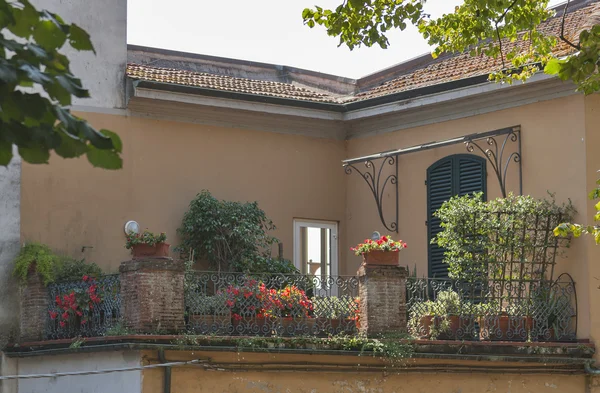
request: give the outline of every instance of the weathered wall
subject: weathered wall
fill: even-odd
[[[177,245],[176,230],[189,203],[203,189],[210,190],[216,198],[238,201],[257,201],[279,228],[273,233],[284,243],[285,256],[291,259],[293,251],[293,218],[317,219],[341,222],[340,237],[344,245],[345,179],[340,164],[345,155],[344,141],[282,134],[113,115],[85,113],[85,118],[98,128],[107,128],[119,133],[123,141],[124,168],[118,171],[95,170],[85,159],[69,160],[53,158],[49,166],[23,164],[21,209],[22,219],[22,239],[42,242],[76,257],[83,256],[114,272],[121,261],[128,259],[129,253],[124,247],[123,225],[128,220],[136,220],[143,227],[155,232],[166,231],[171,245]],[[93,246],[82,253],[82,246]]]
[[[90,91],[91,98],[73,100],[73,104],[101,108],[124,108],[124,74],[127,58],[127,0],[86,1],[76,0],[34,0],[33,3],[41,9],[47,9],[58,14],[68,23],[74,23],[86,30],[89,34],[96,51],[96,56],[91,52],[78,52],[69,47],[64,48],[63,53],[69,57],[72,73],[83,80],[83,86]]]
[[[557,201],[562,202],[570,198],[580,213],[576,218],[583,219],[587,202],[585,191],[587,186],[584,159],[586,152],[583,96],[572,96],[482,115],[363,138],[348,140],[348,158],[435,141],[439,141],[479,132],[485,132],[517,125],[521,125],[523,176],[523,193],[537,197],[548,197],[547,191],[555,192]],[[424,182],[427,168],[439,159],[452,154],[466,153],[465,145],[461,144],[409,154],[399,158],[399,238],[407,242],[408,248],[401,253],[401,264],[416,267],[419,277],[427,274],[426,186]],[[363,180],[356,175],[347,176],[347,238],[346,249],[363,240],[374,230],[388,232],[380,224],[372,195]],[[568,271],[577,283],[579,318],[579,337],[587,337],[589,333],[589,319],[587,297],[589,291],[587,287],[588,274],[583,247],[576,242],[559,265],[559,272]],[[488,188],[488,199],[500,196],[497,179],[488,162],[487,168]],[[518,192],[518,166],[513,163],[509,167],[507,190]],[[355,270],[361,259],[349,254],[347,270]],[[386,193],[384,201],[388,208],[392,205],[392,193]],[[509,155],[510,141],[505,156]]]
[[[591,95],[585,98],[585,121],[586,161],[585,176],[586,188],[577,192],[582,197],[586,197],[597,186],[596,182],[600,177],[600,156],[599,152],[600,142],[600,97],[596,95]],[[596,344],[600,338],[600,296],[600,246],[597,246],[590,235],[577,240],[585,249],[587,263],[584,267],[588,270],[587,288],[589,308],[581,310],[589,314],[591,328],[590,337]],[[596,213],[595,205],[598,201],[587,200],[587,205],[581,206],[580,223],[585,224],[592,224],[593,218]],[[567,160],[564,165],[572,165]],[[580,296],[578,287],[578,298]],[[599,359],[598,354],[595,359]]]
[[[18,300],[18,287],[12,279],[13,260],[19,251],[20,245],[20,207],[21,185],[21,159],[16,154],[8,167],[0,167],[0,349],[5,344],[8,337],[18,325],[18,315],[19,311]]]
[[[140,370],[106,374],[70,376],[48,379],[49,378],[33,379],[22,379],[18,381],[18,393],[64,393],[79,392],[112,393],[120,392],[135,393],[141,392],[142,375]],[[107,351],[101,352],[78,354],[71,354],[23,358],[18,360],[18,375],[47,373],[89,371],[135,367],[140,366],[140,354],[136,351]]]
[[[172,369],[171,384],[171,392],[183,393],[328,393],[481,393],[486,392],[509,393],[586,393],[586,377],[582,375],[553,375],[546,373],[533,374],[472,372],[466,373],[425,371],[417,373],[375,372],[361,372],[354,368],[351,372],[303,371],[299,369],[294,371],[284,370],[292,364],[304,364],[305,368],[317,365],[330,366],[334,364],[366,367],[381,362],[367,356],[358,359],[354,356],[328,356],[318,355],[231,353],[205,353],[197,352],[192,356],[182,357],[183,355],[173,352],[167,352],[167,359],[171,361],[210,357],[211,362],[227,362],[226,371],[212,370],[207,371],[199,367],[177,367]],[[148,369],[143,372],[143,393],[163,393],[163,371],[159,369]],[[430,364],[434,361],[417,360],[409,362],[410,366]],[[156,353],[144,352],[144,358],[152,358],[150,363],[156,363]],[[463,363],[462,367],[481,366],[481,362]],[[275,369],[279,371],[257,371],[254,366]],[[232,371],[231,367],[238,367],[245,371]],[[446,365],[456,363],[450,360],[443,360]],[[252,369],[246,369],[248,363]],[[519,364],[512,364],[513,368]]]

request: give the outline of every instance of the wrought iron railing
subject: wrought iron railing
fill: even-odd
[[[356,277],[273,274],[257,274],[197,272],[187,274],[185,288],[186,322],[189,330],[199,334],[233,335],[284,336],[297,336],[301,335],[324,336],[335,334],[355,334],[358,321],[358,281]]]
[[[48,316],[46,327],[46,337],[51,339],[100,336],[105,334],[107,330],[118,323],[120,319],[120,307],[121,303],[119,274],[101,276],[95,279],[53,283],[48,286],[49,303]],[[94,296],[90,297],[90,287]],[[71,308],[66,305],[73,305]]]
[[[512,280],[471,283],[445,279],[409,278],[407,282],[407,302],[409,333],[417,338],[428,339],[461,340],[530,341],[576,341],[577,325],[577,304],[575,284],[569,275],[563,274],[555,281]]]

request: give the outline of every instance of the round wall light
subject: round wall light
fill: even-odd
[[[138,223],[136,221],[130,220],[131,221],[127,221],[124,227],[124,230],[125,234],[138,234],[140,231],[140,227]]]

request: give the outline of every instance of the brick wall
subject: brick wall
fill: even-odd
[[[44,338],[45,325],[48,317],[48,294],[47,289],[44,285],[41,276],[34,272],[29,274],[26,285],[22,287],[20,299],[21,314],[20,321],[20,337],[21,341],[29,341],[40,340]]]
[[[139,259],[123,262],[120,267],[122,308],[121,313],[125,320],[127,327],[137,332],[152,333],[162,333],[178,331],[184,327],[184,265],[182,261],[174,261],[170,258],[149,258],[147,259]]]
[[[397,266],[378,266],[362,265],[357,273],[359,278],[360,314],[360,332],[372,337],[380,334],[406,332],[407,328],[406,301],[406,282],[407,272],[405,268]]]

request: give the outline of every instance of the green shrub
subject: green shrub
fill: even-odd
[[[61,257],[57,262],[56,266],[55,281],[70,281],[81,280],[83,276],[96,277],[102,275],[102,270],[96,263],[86,263],[84,259],[79,260],[68,257]]]
[[[275,229],[273,222],[267,218],[265,212],[259,208],[257,202],[245,203],[217,200],[206,190],[199,194],[190,202],[189,209],[184,215],[181,226],[177,231],[183,241],[178,248],[183,251],[192,250],[195,258],[208,260],[214,268],[227,271],[242,271],[256,268],[251,264],[261,263],[261,258],[269,258],[272,245],[278,241],[267,232]]]
[[[22,247],[15,261],[15,266],[12,274],[19,280],[21,284],[25,284],[31,264],[35,263],[35,271],[40,274],[45,285],[47,285],[55,280],[55,267],[60,258],[46,245],[35,243],[30,243]]]
[[[552,230],[561,222],[569,220],[574,212],[572,205],[557,205],[554,199],[535,199],[530,196],[516,196],[511,194],[505,198],[500,198],[487,202],[483,201],[482,194],[478,194],[455,197],[444,203],[435,215],[441,219],[442,230],[431,242],[445,249],[444,262],[448,264],[450,277],[467,282],[475,282],[483,279],[504,280],[542,279],[554,262],[558,246],[568,245],[568,239],[558,240],[553,236]]]

